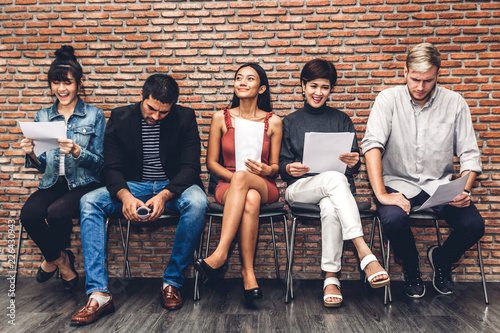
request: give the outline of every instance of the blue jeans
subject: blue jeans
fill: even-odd
[[[108,275],[106,265],[106,233],[105,226],[106,217],[122,212],[122,202],[111,197],[106,187],[102,187],[83,196],[80,202],[81,236],[86,278],[86,291],[88,295],[94,292],[100,292],[109,293],[108,286]],[[171,210],[179,211],[181,215],[176,232],[170,260],[164,272],[163,281],[177,288],[182,287],[184,280],[184,271],[191,261],[205,223],[205,213],[208,206],[207,198],[203,190],[198,185],[192,185],[179,196],[166,202],[165,207]],[[170,182],[168,180],[158,182],[126,182],[133,196],[145,202],[157,194]]]

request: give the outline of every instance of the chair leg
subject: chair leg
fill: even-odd
[[[271,230],[273,245],[274,256],[276,273],[276,277],[279,281],[280,277],[279,272],[278,258],[276,246],[276,241],[275,236],[274,225],[272,216],[271,215],[270,220]]]
[[[436,230],[436,234],[437,238],[438,246],[441,246],[442,244],[442,239],[439,227],[439,224],[437,218],[436,220],[435,218],[434,223]]]
[[[195,268],[194,273],[195,279],[194,284],[193,301],[196,301],[200,299],[199,282],[199,274],[197,270]],[[202,230],[198,247],[194,254],[194,260],[196,260],[201,257],[203,242],[204,234],[204,230]]]
[[[127,227],[125,243],[124,258],[124,267],[123,278],[126,279],[126,274],[128,270],[128,277],[130,280],[131,276],[130,267],[128,259],[129,245],[129,239],[130,233],[131,221],[129,220],[127,220]]]
[[[373,248],[375,232],[377,218],[374,216],[371,229],[370,231],[370,235],[369,248],[371,252],[373,252]],[[361,271],[362,276],[364,276],[364,284],[368,283],[367,282],[367,278],[366,273],[365,275],[363,271]],[[384,258],[382,258],[382,262],[384,263]],[[381,245],[382,247],[382,242]]]
[[[390,285],[386,285],[384,289],[384,305],[387,305],[387,301],[392,302],[392,297],[391,292]],[[389,275],[390,267],[390,240],[387,240],[387,255],[385,263],[385,269],[388,273]]]
[[[290,244],[290,247],[288,264],[286,276],[286,290],[285,303],[288,303],[289,299],[289,296],[292,300],[294,296],[293,293],[293,283],[292,272],[294,248],[295,237],[296,227],[296,217],[294,217],[293,220],[292,225],[291,236],[289,240]]]
[[[205,258],[209,257],[208,256],[209,251],[210,235],[211,237],[212,222],[213,216],[210,216],[209,219],[209,224],[207,234],[207,238],[205,250]]]
[[[21,220],[19,220],[19,232],[18,239],[16,256],[15,261],[15,267],[14,290],[17,291],[17,283],[18,271],[20,256],[20,252],[22,239],[23,227]],[[11,298],[15,298],[15,294],[14,292],[14,297]]]
[[[387,253],[384,248],[384,243],[383,232],[380,219],[376,215],[376,219],[379,231],[379,238],[381,246],[381,249],[382,259],[384,263],[384,268],[389,275],[390,273],[390,241],[388,238],[387,243]],[[392,302],[392,295],[390,287],[390,285],[386,285],[384,288],[384,305],[387,305],[387,301]]]
[[[287,278],[287,274],[286,269],[288,268],[289,250],[289,238],[287,220],[287,215],[283,215],[284,231],[285,235],[286,257],[285,279]]]
[[[372,226],[370,233],[370,237],[369,246],[370,251],[372,251],[373,247],[375,233],[376,223],[376,215],[373,219]]]
[[[480,267],[481,276],[485,301],[486,304],[489,304],[489,301],[487,292],[486,281],[484,272],[484,268],[482,258],[481,242],[480,239],[477,243],[478,258]]]

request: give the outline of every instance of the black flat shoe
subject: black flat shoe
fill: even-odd
[[[203,282],[206,284],[216,279],[216,277],[220,274],[222,270],[223,265],[219,268],[215,269],[209,266],[203,259],[199,258],[194,263],[194,268],[201,274]]]
[[[259,287],[252,289],[248,290],[244,290],[244,295],[246,304],[251,303],[255,300],[260,299],[263,297],[263,294],[260,288]]]
[[[58,270],[58,268],[51,272],[45,272],[40,265],[39,269],[37,273],[36,278],[37,282],[42,283],[43,283],[49,280]]]
[[[66,252],[68,256],[69,257],[71,270],[73,271],[76,276],[72,279],[68,281],[62,279],[63,284],[65,293],[66,292],[70,292],[74,290],[77,286],[79,281],[79,276],[74,266],[75,257],[73,253],[69,250],[64,250],[64,252]]]

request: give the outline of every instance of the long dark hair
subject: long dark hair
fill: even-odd
[[[246,67],[250,67],[254,69],[257,73],[259,77],[260,86],[266,86],[266,90],[261,94],[258,95],[257,104],[258,108],[262,110],[267,112],[271,112],[272,108],[270,94],[270,89],[268,79],[265,71],[260,65],[251,63],[246,63],[239,67],[235,74],[234,80],[236,80],[236,76],[238,75],[239,70]],[[233,93],[231,108],[239,107],[240,103],[240,99]]]
[[[83,76],[83,70],[76,57],[74,54],[74,48],[69,45],[64,45],[55,52],[56,58],[51,64],[47,78],[50,87],[51,82],[58,81],[63,81],[68,82],[69,80],[68,73],[71,73],[75,80],[79,89],[84,93],[83,85],[81,80]]]

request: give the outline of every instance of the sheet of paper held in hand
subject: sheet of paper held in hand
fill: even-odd
[[[265,126],[264,123],[251,121],[235,117],[235,163],[236,171],[246,171],[247,169],[245,163],[249,158],[260,163],[264,136],[264,130]]]
[[[327,171],[337,171],[344,174],[347,165],[338,158],[342,154],[351,152],[352,145],[354,137],[354,133],[347,132],[333,133],[307,132],[306,131],[305,136],[303,158],[303,164],[310,168],[309,173],[319,173]]]
[[[22,131],[24,136],[33,140],[34,142],[34,152],[37,157],[44,152],[59,147],[59,143],[57,141],[58,138],[66,138],[66,129],[64,121],[58,121],[56,122],[19,122]]]
[[[452,201],[461,194],[462,194],[471,173],[469,173],[464,176],[452,181],[449,183],[440,185],[431,197],[418,209],[415,211],[419,211],[423,210],[440,205],[446,204]]]

